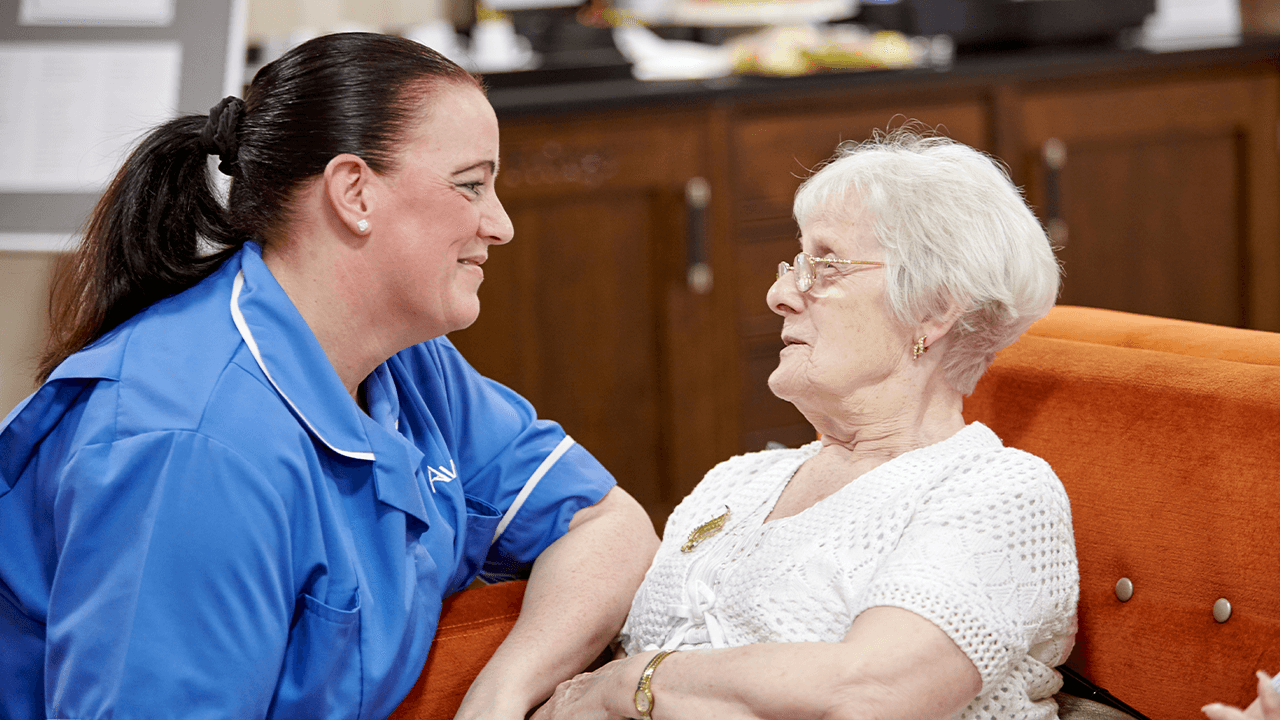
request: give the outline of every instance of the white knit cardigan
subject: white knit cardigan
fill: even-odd
[[[1075,637],[1078,576],[1068,499],[1059,480],[1044,460],[1004,445],[992,431],[976,422],[942,442],[901,455],[863,475],[829,497],[794,516],[763,523],[794,472],[821,444],[738,456],[716,466],[670,516],[659,551],[638,592],[622,632],[623,648],[631,654],[654,648],[688,649],[732,647],[755,643],[842,640],[861,611],[880,605],[907,609],[936,624],[966,653],[981,674],[982,690],[959,718],[1054,718],[1057,708],[1052,698],[1062,681],[1052,667],[1064,661]],[[693,531],[728,510],[726,526],[687,553],[680,551]]]

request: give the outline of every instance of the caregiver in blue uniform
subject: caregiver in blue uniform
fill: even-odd
[[[437,54],[407,39],[345,33],[311,40],[258,72],[243,101],[228,97],[205,116],[178,117],[149,135],[130,157],[94,211],[71,275],[41,387],[0,424],[0,716],[7,718],[383,718],[411,689],[425,661],[444,598],[479,577],[510,577],[533,567],[520,621],[468,694],[459,716],[516,720],[594,658],[614,637],[657,544],[648,518],[592,457],[515,393],[478,375],[443,336],[476,320],[483,263],[492,247],[510,241],[514,231],[493,189],[499,163],[498,122],[476,79]],[[213,153],[232,180],[225,205],[213,192],[206,163]]]

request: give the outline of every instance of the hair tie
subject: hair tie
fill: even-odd
[[[239,143],[237,132],[245,103],[237,97],[228,96],[210,109],[207,122],[200,134],[202,148],[209,154],[218,154],[220,161],[218,168],[221,173],[234,177],[238,174],[237,158]]]

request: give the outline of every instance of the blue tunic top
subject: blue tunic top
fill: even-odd
[[[468,585],[482,571],[495,577],[515,575],[564,532],[575,511],[599,501],[615,481],[555,424],[536,419],[532,406],[510,390],[477,374],[444,337],[407,349],[380,366],[365,383],[368,416],[352,401],[310,330],[250,242],[203,283],[148,308],[58,367],[43,386],[0,423],[0,714],[6,718],[381,718],[389,714],[417,680],[435,631],[443,597]]]

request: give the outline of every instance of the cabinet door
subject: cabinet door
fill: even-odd
[[[492,249],[481,291],[482,314],[473,327],[450,336],[479,371],[517,390],[601,460],[660,526],[671,508],[726,451],[715,439],[716,378],[714,372],[718,328],[712,321],[714,295],[693,294],[685,281],[687,217],[685,185],[703,173],[703,139],[692,121],[662,117],[584,118],[563,122],[503,122],[501,169],[497,189],[516,229],[512,244]]]
[[[1139,82],[1026,93],[1022,108],[1022,129],[1026,150],[1022,160],[1029,198],[1052,230],[1065,273],[1061,302],[1220,324],[1280,330],[1280,227],[1277,218],[1277,79],[1271,71],[1188,80]]]
[[[799,185],[818,164],[832,156],[839,142],[868,140],[875,132],[913,119],[961,142],[986,150],[990,148],[990,119],[983,105],[976,100],[933,105],[893,105],[832,109],[830,102],[821,110],[792,109],[741,114],[730,132],[735,153],[732,239],[736,260],[736,287],[742,407],[740,445],[742,451],[759,450],[770,440],[793,446],[813,440],[814,430],[793,406],[774,397],[767,386],[768,375],[777,367],[782,319],[768,308],[764,297],[775,278],[779,261],[790,261],[799,250],[797,228],[791,216],[792,199]]]

